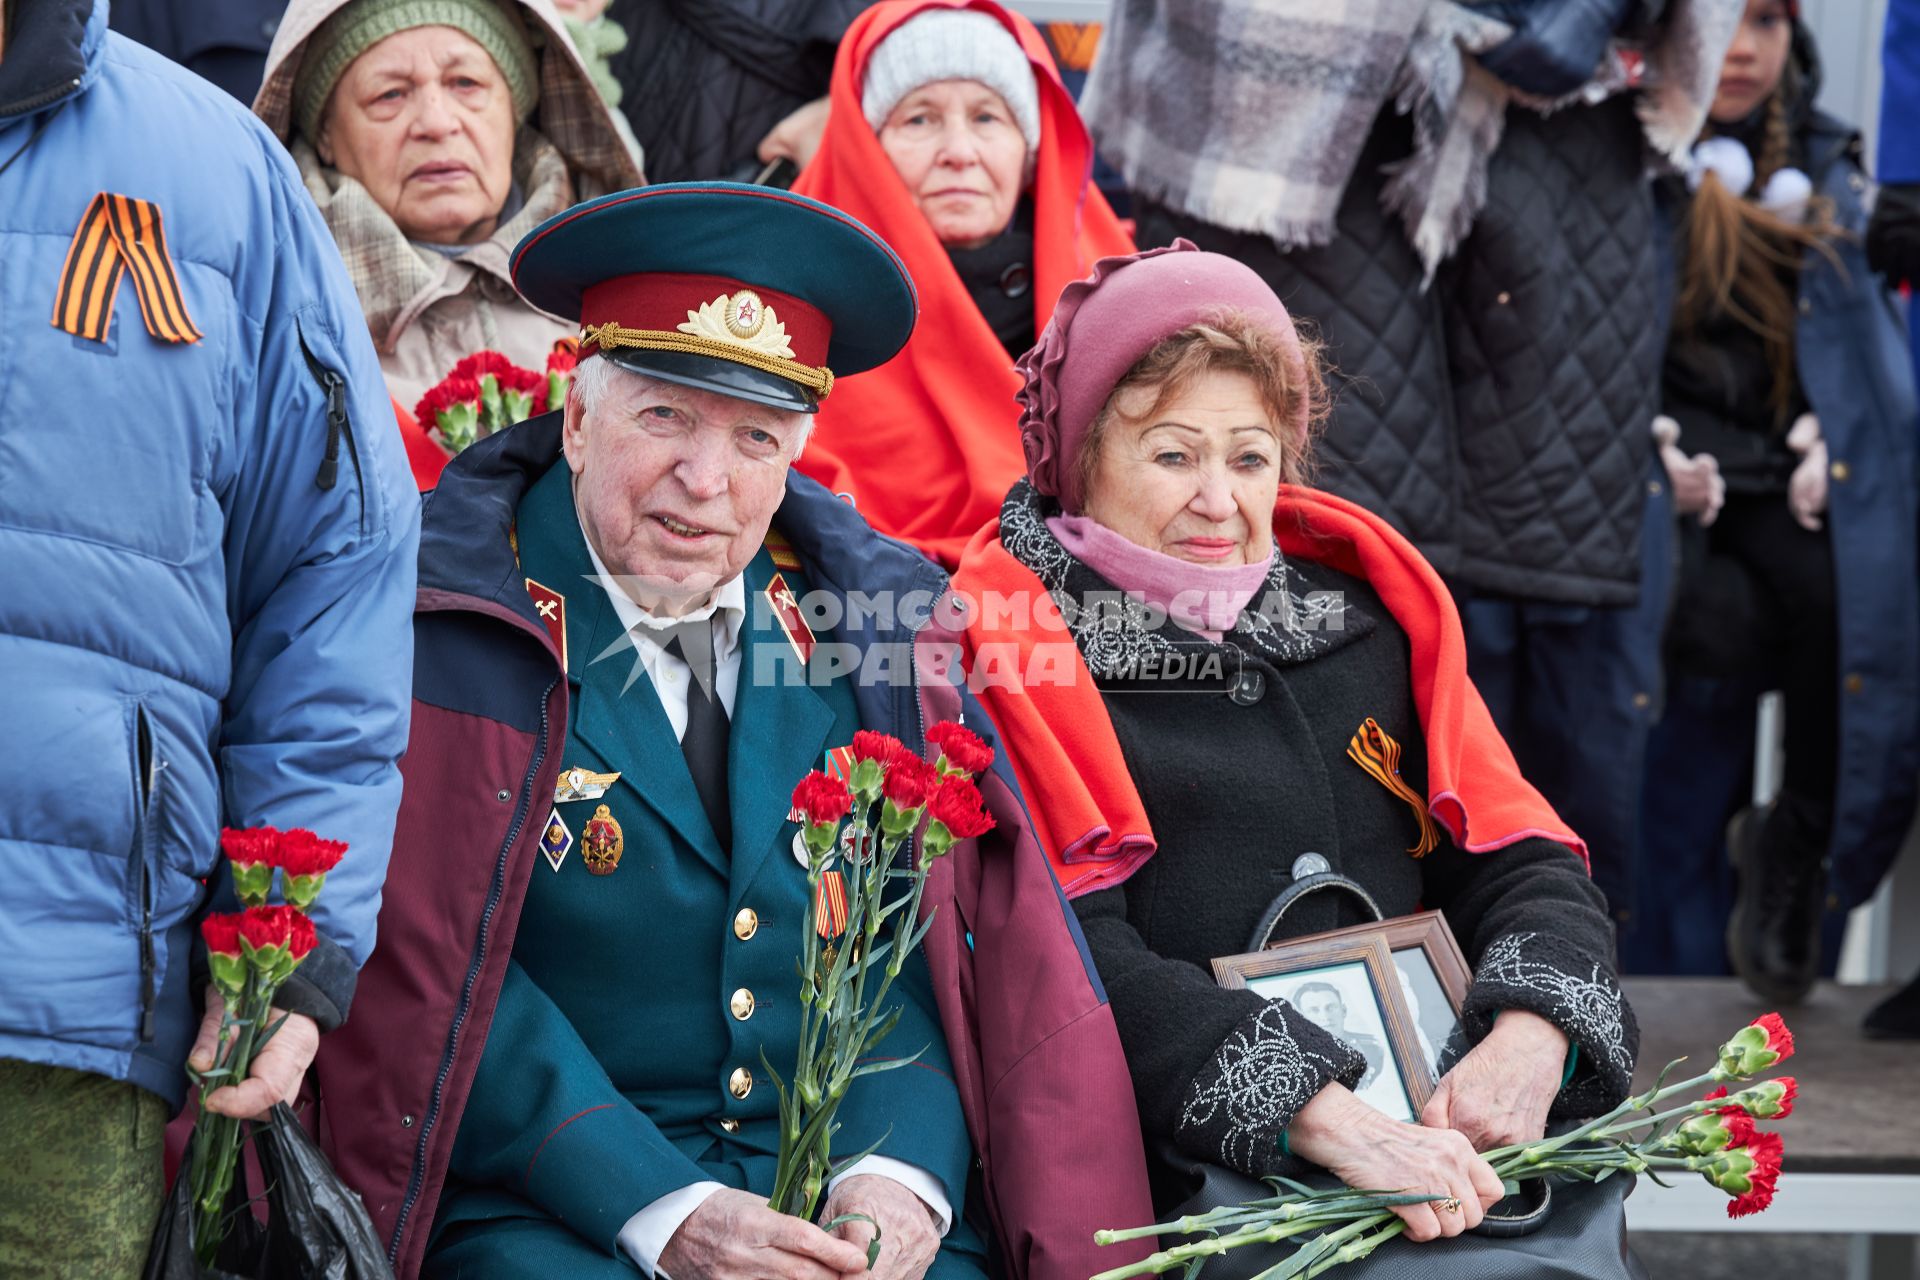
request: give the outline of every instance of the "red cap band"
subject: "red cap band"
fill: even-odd
[[[745,348],[773,322],[782,326],[796,363],[824,367],[832,326],[826,314],[793,295],[720,276],[671,273],[643,273],[610,279],[584,289],[581,299],[582,330],[611,322],[627,329],[677,331],[704,308],[718,303],[727,335]]]

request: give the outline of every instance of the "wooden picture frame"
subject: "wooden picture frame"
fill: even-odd
[[[1433,1089],[1433,1077],[1420,1060],[1419,1042],[1384,934],[1374,925],[1370,934],[1341,930],[1342,936],[1318,935],[1289,941],[1263,951],[1213,959],[1214,975],[1222,987],[1250,989],[1269,998],[1287,999],[1301,1013],[1362,1053],[1369,1068],[1353,1091],[1364,1100],[1395,1119],[1416,1122]]]
[[[1358,925],[1276,942],[1263,952],[1215,959],[1212,963],[1217,982],[1230,987],[1251,987],[1249,980],[1296,972],[1327,961],[1325,957],[1361,954],[1355,948],[1376,957],[1379,968],[1375,991],[1386,989],[1384,1024],[1389,1032],[1395,1064],[1417,1116],[1447,1068],[1465,1048],[1459,1015],[1473,974],[1441,911],[1428,911],[1381,922]]]

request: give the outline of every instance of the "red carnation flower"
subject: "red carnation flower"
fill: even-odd
[[[792,806],[802,813],[806,822],[815,826],[837,822],[852,810],[852,795],[844,781],[815,770],[802,778],[792,794]]]
[[[291,917],[297,914],[290,906],[250,906],[239,919],[239,933],[242,940],[255,951],[288,946],[292,931]]]
[[[1793,1077],[1778,1077],[1770,1082],[1784,1087],[1781,1096],[1776,1104],[1777,1109],[1768,1118],[1777,1119],[1791,1116],[1797,1096],[1797,1079]]]
[[[903,750],[888,768],[883,784],[883,796],[901,811],[916,810],[924,806],[940,783],[940,776],[932,764]]]
[[[304,912],[290,911],[289,950],[292,959],[297,962],[304,958],[317,945],[317,933],[311,920]]]
[[[968,778],[950,775],[939,787],[928,801],[928,810],[931,818],[941,824],[954,840],[970,839],[983,834],[995,826],[995,819],[986,811],[978,789]]]
[[[210,955],[231,956],[238,957],[241,953],[240,939],[242,917],[240,913],[211,914],[202,921],[201,931]]]
[[[851,748],[852,754],[857,761],[873,761],[885,769],[890,768],[902,755],[909,754],[904,744],[893,736],[869,730],[859,730],[854,733]]]
[[[282,834],[279,843],[279,865],[288,877],[304,877],[324,875],[335,868],[349,847],[345,842],[323,839],[310,830],[295,829]]]
[[[278,865],[277,853],[282,834],[272,827],[256,827],[241,829],[223,828],[220,837],[221,848],[228,860],[237,866]]]
[[[556,349],[550,352],[546,361],[546,372],[552,373],[570,374],[578,365],[577,347],[569,349],[556,344]]]
[[[939,748],[945,766],[951,771],[959,771],[970,775],[982,772],[990,767],[995,757],[995,752],[977,735],[958,723],[942,721],[928,731],[928,740]]]
[[[1761,1028],[1767,1035],[1766,1050],[1776,1055],[1776,1063],[1790,1058],[1794,1052],[1794,1041],[1791,1033],[1778,1013],[1771,1012],[1756,1020],[1752,1025]]]
[[[1753,1160],[1753,1170],[1747,1175],[1751,1189],[1728,1202],[1727,1213],[1730,1218],[1745,1217],[1765,1210],[1773,1199],[1784,1156],[1784,1142],[1777,1133],[1756,1132],[1743,1151]]]
[[[1722,1114],[1721,1121],[1729,1135],[1728,1147],[1743,1147],[1749,1145],[1758,1132],[1751,1117],[1735,1109],[1734,1114]]]

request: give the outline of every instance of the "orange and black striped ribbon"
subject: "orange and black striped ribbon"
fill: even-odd
[[[1439,846],[1439,834],[1437,826],[1429,811],[1426,800],[1400,776],[1401,746],[1380,727],[1375,719],[1368,717],[1350,740],[1348,755],[1368,773],[1413,809],[1419,823],[1420,836],[1416,844],[1406,851],[1416,858],[1421,858]]]
[[[62,271],[51,324],[88,341],[106,340],[120,279],[131,270],[145,326],[152,336],[168,343],[197,343],[203,336],[189,316],[180,282],[168,253],[160,209],[150,201],[102,191],[92,200],[72,241]]]
[[[841,872],[835,868],[823,872],[816,886],[814,910],[816,931],[823,940],[832,941],[846,930],[849,911],[844,880]]]

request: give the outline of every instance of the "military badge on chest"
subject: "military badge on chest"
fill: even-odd
[[[625,846],[621,824],[611,815],[608,805],[602,804],[597,806],[593,815],[586,824],[582,839],[582,853],[586,868],[592,875],[611,875],[617,868]]]

